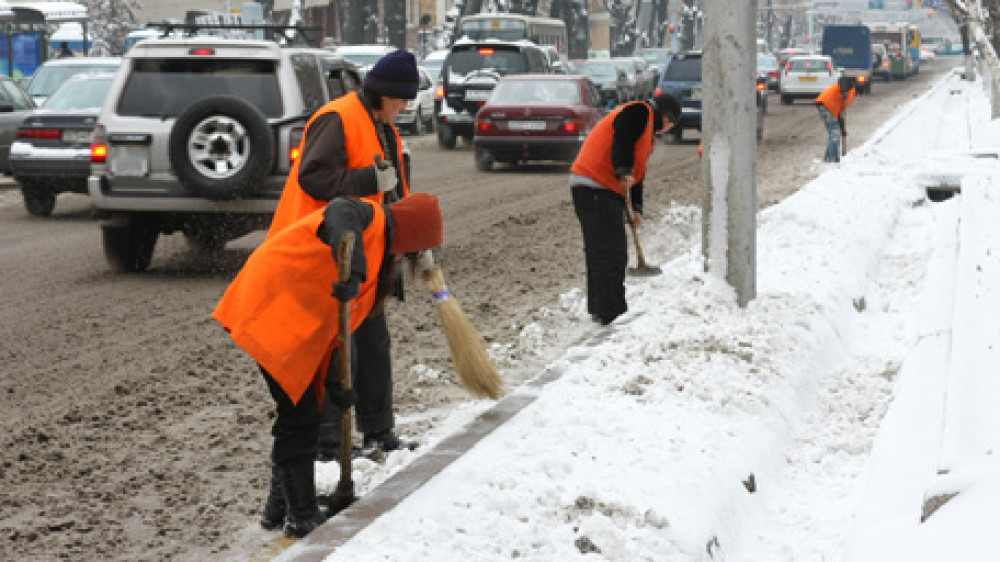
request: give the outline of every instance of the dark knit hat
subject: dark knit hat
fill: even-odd
[[[849,95],[849,91],[856,86],[857,82],[856,77],[850,76],[841,76],[838,80],[842,93],[845,98]]]
[[[390,246],[390,253],[400,255],[432,248],[440,246],[443,242],[443,219],[437,196],[419,192],[410,195],[388,206],[394,220],[395,228],[393,239]]]
[[[419,78],[416,61],[413,54],[404,50],[397,50],[386,55],[379,59],[365,75],[364,84],[380,95],[393,98],[411,100],[415,98],[418,90]]]
[[[681,114],[681,105],[679,100],[673,95],[664,93],[656,96],[650,102],[653,107],[657,109],[664,118],[675,124],[679,122]]]

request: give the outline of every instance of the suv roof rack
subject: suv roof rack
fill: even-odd
[[[227,23],[189,23],[167,22],[148,22],[145,27],[160,30],[160,37],[168,37],[176,32],[180,32],[186,37],[196,36],[203,30],[223,30],[248,32],[253,31],[260,31],[269,32],[268,39],[275,42],[287,41],[293,44],[297,43],[313,47],[319,47],[318,42],[309,34],[312,32],[321,31],[322,27],[316,26],[262,24]],[[295,31],[293,35],[288,35],[288,31]]]

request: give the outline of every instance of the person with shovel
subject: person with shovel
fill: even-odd
[[[358,329],[389,294],[385,255],[399,256],[440,246],[443,240],[443,220],[437,197],[419,192],[386,205],[355,198],[338,197],[265,240],[251,255],[226,291],[211,316],[223,326],[237,344],[257,362],[276,405],[271,456],[273,475],[261,522],[263,527],[273,530],[283,527],[286,536],[303,537],[325,521],[317,503],[314,474],[324,396],[330,396],[339,409],[347,411],[358,398],[351,391],[342,391],[339,362],[336,357],[340,348],[340,302],[349,302],[350,330]],[[349,278],[342,282],[338,271],[336,249],[345,232],[355,234]]]
[[[269,238],[337,196],[356,196],[380,203],[394,201],[409,195],[409,189],[404,162],[402,141],[394,125],[396,116],[418,92],[419,76],[414,56],[407,51],[397,50],[380,58],[366,74],[360,91],[349,93],[324,105],[312,115],[306,126],[301,144],[301,155],[290,172],[268,234]],[[364,434],[363,449],[389,451],[416,447],[415,443],[399,438],[394,431],[390,336],[385,314],[379,307],[353,335],[358,349],[355,382],[359,401],[355,410],[358,428]],[[334,461],[339,456],[339,416],[336,408],[329,405],[324,410],[317,461]],[[401,301],[403,293],[401,279],[397,276],[386,281]]]
[[[814,101],[826,126],[828,134],[828,143],[823,162],[839,162],[842,154],[841,142],[846,140],[845,114],[846,110],[852,103],[856,95],[856,78],[844,76],[839,78],[836,83],[826,88]]]
[[[628,258],[625,221],[631,226],[634,234],[641,222],[643,206],[643,181],[646,175],[648,160],[653,151],[656,135],[667,132],[680,118],[681,107],[678,99],[670,94],[661,94],[648,101],[637,101],[623,104],[602,119],[586,139],[571,169],[570,183],[574,208],[582,229],[586,268],[588,311],[596,322],[606,326],[627,310],[624,282]],[[640,246],[636,244],[640,273],[650,270],[642,258]]]

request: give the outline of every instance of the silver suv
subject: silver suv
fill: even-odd
[[[221,249],[228,241],[269,226],[308,117],[324,103],[360,87],[357,66],[325,49],[298,46],[290,47],[263,40],[192,36],[144,40],[127,53],[101,110],[93,136],[88,190],[96,207],[107,220],[102,224],[103,244],[108,263],[117,271],[143,271],[149,266],[158,235],[182,232],[196,248]]]

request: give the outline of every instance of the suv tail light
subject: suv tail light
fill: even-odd
[[[289,142],[289,165],[293,165],[300,156],[301,154],[301,142],[304,135],[304,127],[299,127],[290,131]]]
[[[663,92],[661,87],[657,86],[657,87],[654,92],[654,97],[661,95]]]
[[[494,129],[494,125],[491,119],[487,118],[477,119],[476,127],[477,131],[482,132],[489,132]]]
[[[90,159],[91,163],[100,164],[106,163],[109,149],[106,133],[106,129],[104,125],[99,124],[94,127],[92,140],[90,148]]]
[[[435,91],[435,95],[437,99],[443,99],[445,96],[445,91],[444,87],[438,87]]]
[[[568,119],[563,123],[562,127],[565,132],[574,134],[582,132],[584,125],[584,121],[580,119]]]
[[[832,76],[833,72],[832,71],[832,66],[831,62],[828,61],[826,64],[827,69],[829,74]]]

